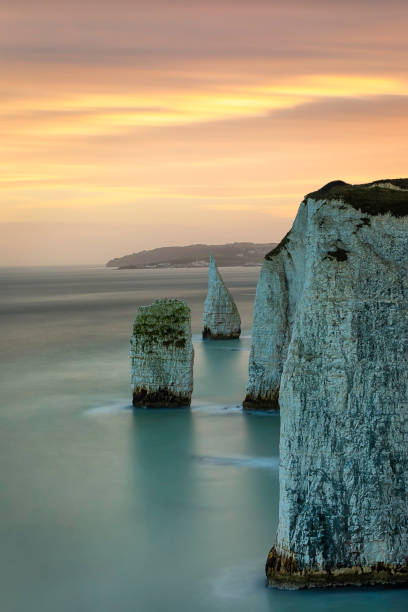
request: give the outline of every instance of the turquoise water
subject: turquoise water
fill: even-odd
[[[265,588],[263,566],[276,531],[278,503],[278,454],[279,416],[244,415],[239,406],[245,390],[253,302],[259,267],[222,270],[241,311],[244,335],[240,341],[201,342],[200,319],[206,288],[206,270],[179,270],[119,271],[100,268],[60,268],[2,269],[0,273],[1,358],[0,471],[0,611],[5,612],[117,612],[218,612],[283,612],[295,610],[399,611],[408,610],[408,590],[352,589],[312,592],[282,592]],[[185,298],[192,309],[195,355],[195,385],[192,410],[132,410],[130,406],[128,339],[137,307],[163,295]]]

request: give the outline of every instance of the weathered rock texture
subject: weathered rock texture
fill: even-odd
[[[160,299],[147,306],[141,306],[135,321],[131,341],[131,384],[133,388],[133,406],[190,406],[193,387],[193,367],[194,353],[192,343],[191,330],[190,309],[183,301],[172,299]]]
[[[241,319],[236,305],[216,265],[214,257],[210,255],[210,260],[208,274],[208,291],[204,306],[203,319],[203,338],[222,339],[228,339],[239,338],[241,330]]]
[[[399,179],[358,186],[335,182],[307,196],[301,205],[292,229],[278,247],[266,256],[257,291],[248,395],[252,399],[280,406],[281,412],[279,525],[276,540],[267,560],[266,573],[270,584],[286,588],[340,585],[408,582],[408,234],[408,179]]]

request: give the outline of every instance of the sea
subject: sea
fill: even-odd
[[[301,591],[282,591],[266,588],[263,567],[277,529],[279,493],[279,414],[244,413],[241,408],[246,386],[253,305],[259,268],[226,268],[221,271],[241,311],[243,333],[239,341],[202,341],[201,317],[207,284],[206,269],[115,270],[99,266],[0,268],[0,611],[5,612],[271,612],[307,611],[387,612],[408,610],[408,589],[359,588]],[[129,336],[138,307],[160,297],[183,298],[191,308],[195,359],[192,409],[132,409],[129,379]]]

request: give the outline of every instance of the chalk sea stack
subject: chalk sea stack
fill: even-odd
[[[193,387],[193,369],[194,353],[192,343],[190,309],[183,301],[175,299],[158,299],[150,305],[140,307],[134,323],[130,352],[131,360],[131,383],[133,390],[133,406],[161,407],[172,406],[190,406]]]
[[[220,339],[235,339],[239,338],[241,331],[241,319],[236,305],[231,294],[226,285],[216,265],[214,257],[210,256],[208,275],[208,291],[204,306],[203,319],[203,338]]]
[[[267,558],[266,571],[269,584],[283,588],[408,583],[408,577],[408,179],[388,179],[364,185],[350,185],[337,180],[304,198],[291,230],[279,245],[265,258],[256,294],[255,315],[247,401],[264,402],[281,410],[279,527],[274,545]]]

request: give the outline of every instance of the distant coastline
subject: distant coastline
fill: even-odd
[[[260,266],[265,255],[275,247],[277,243],[263,243],[238,242],[218,245],[195,244],[186,246],[163,247],[150,250],[146,250],[112,259],[106,263],[106,267],[121,269],[145,269],[168,268],[203,268],[208,267],[210,255],[214,255],[220,267],[249,266]]]

